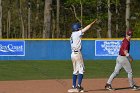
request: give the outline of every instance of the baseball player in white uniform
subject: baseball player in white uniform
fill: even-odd
[[[81,38],[84,33],[97,21],[95,19],[94,21],[85,27],[86,28],[81,29],[81,25],[80,23],[76,23],[72,24],[72,31],[73,31],[71,35],[70,41],[72,53],[71,52],[71,57],[73,65],[73,83],[72,88],[77,90],[77,91],[78,92],[82,92],[83,90],[83,88],[81,86],[82,81],[85,67],[84,66],[83,58],[81,52],[81,46],[82,48],[81,43]],[[76,84],[77,80],[78,77],[78,84]],[[70,92],[76,92],[76,91],[69,91]]]

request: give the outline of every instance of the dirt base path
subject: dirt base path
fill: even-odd
[[[32,80],[16,81],[0,81],[0,93],[68,93],[67,91],[70,87],[71,89],[72,80],[69,79],[65,80],[59,79],[61,80],[57,79],[59,80]],[[83,84],[82,84],[85,90],[85,93],[140,93],[140,90],[136,91],[134,91],[130,89],[129,88],[128,79],[126,78],[115,78],[115,81],[114,79],[112,87],[116,89],[115,91],[108,91],[104,89],[105,84],[107,80],[108,79],[85,79],[83,80]],[[135,80],[138,86],[140,86],[140,78],[136,78],[133,80]]]

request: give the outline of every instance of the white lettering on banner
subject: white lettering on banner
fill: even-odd
[[[107,51],[109,55],[110,54],[113,55],[117,53],[118,53],[118,52],[120,48],[120,42],[119,41],[113,42],[115,41],[105,41],[103,44],[101,44],[102,49],[103,47],[103,51]]]
[[[0,51],[3,52],[19,52],[23,51],[23,46],[22,45],[18,46],[15,46],[11,44],[6,45],[8,46],[2,46],[4,45],[0,44]]]

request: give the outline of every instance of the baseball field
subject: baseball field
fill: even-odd
[[[0,61],[0,93],[67,93],[68,88],[71,88],[72,80],[72,64],[70,60],[66,61]],[[93,61],[85,61],[85,66],[86,70],[84,76],[83,85],[85,89],[85,92],[90,93],[136,93],[140,93],[140,91],[134,91],[129,88],[128,79],[127,80],[127,75],[123,69],[121,71],[118,77],[113,81],[113,85],[112,86],[117,89],[114,91],[108,91],[104,89],[104,86],[108,78],[113,71],[114,69],[115,64],[115,60],[109,60],[103,61],[99,60],[97,61],[91,60]],[[137,85],[140,86],[140,75],[139,73],[140,69],[140,65],[139,61],[134,61],[132,64],[134,79],[135,80]]]

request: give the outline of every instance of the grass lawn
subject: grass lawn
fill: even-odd
[[[71,61],[0,61],[0,80],[33,80],[50,79],[70,79],[72,76],[72,65]],[[86,71],[84,77],[85,78],[108,78],[113,71],[115,66],[115,60],[109,61],[96,61],[92,60],[94,61],[85,61],[85,65]],[[133,69],[134,77],[140,77],[139,70],[140,72],[140,61],[134,61],[132,65]],[[118,77],[127,77],[127,75],[124,70],[122,70],[119,75]]]

